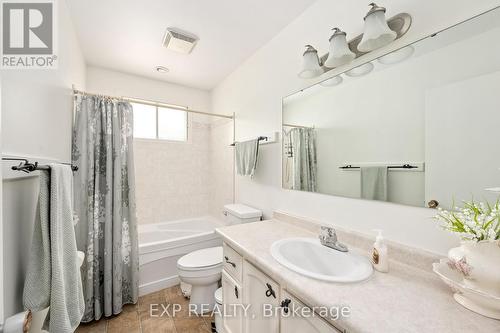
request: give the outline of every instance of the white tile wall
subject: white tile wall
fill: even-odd
[[[232,142],[233,134],[233,122],[226,119],[222,121],[215,121],[191,117],[188,142],[173,142],[169,141],[136,139],[134,144],[136,179],[136,196],[138,220],[140,224],[161,222],[208,215],[221,216],[222,208],[224,204],[233,202],[234,191],[233,160],[233,150],[228,144]]]

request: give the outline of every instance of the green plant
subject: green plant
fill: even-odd
[[[445,230],[460,234],[463,240],[477,241],[488,240],[492,241],[500,239],[500,203],[498,199],[494,205],[482,202],[477,203],[473,200],[469,202],[463,201],[463,207],[455,207],[455,211],[449,211],[439,208],[439,212],[434,218],[444,223],[442,226]]]

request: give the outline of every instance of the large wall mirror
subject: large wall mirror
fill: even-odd
[[[415,206],[427,206],[437,203],[448,208],[456,201],[475,199],[493,200],[497,197],[494,188],[500,186],[500,42],[500,10],[498,8],[453,27],[329,79],[283,99],[283,114],[282,185],[287,189],[310,191],[333,195],[386,201]]]

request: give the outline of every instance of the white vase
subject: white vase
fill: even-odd
[[[464,283],[467,287],[479,290],[500,297],[500,240],[494,241],[483,241],[477,242],[467,241],[463,241],[460,247],[450,249],[448,253],[449,263],[450,267],[458,271],[462,274]]]

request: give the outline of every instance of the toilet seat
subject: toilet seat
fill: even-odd
[[[194,271],[205,270],[218,269],[222,264],[223,250],[221,246],[215,247],[198,250],[185,255],[178,260],[177,265],[178,269],[185,271]]]

